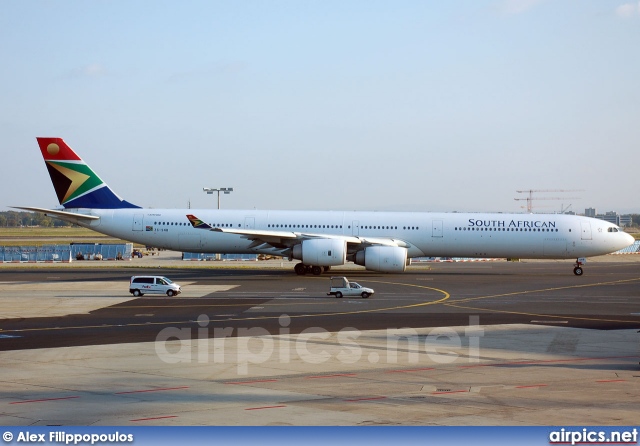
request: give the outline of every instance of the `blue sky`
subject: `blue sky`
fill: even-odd
[[[522,211],[516,189],[577,189],[581,192],[539,194],[576,199],[534,202],[534,211],[551,212],[572,204],[573,211],[595,206],[599,211],[639,212],[640,179],[640,2],[618,0],[358,1],[0,1],[0,83],[3,168],[0,208],[12,205],[53,206],[58,204],[34,137],[61,136],[119,195],[140,206],[164,207],[215,207],[215,199],[201,192],[203,187],[235,187],[235,193],[223,197],[223,208],[460,211]]]

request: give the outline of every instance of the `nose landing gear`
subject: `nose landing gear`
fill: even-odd
[[[574,265],[574,269],[573,271],[576,276],[580,276],[583,274],[583,270],[582,265],[586,264],[586,258],[578,258],[575,264]]]

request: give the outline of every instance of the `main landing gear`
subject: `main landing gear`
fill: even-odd
[[[315,275],[320,275],[324,272],[328,272],[330,270],[330,266],[317,266],[306,265],[302,263],[295,264],[294,270],[297,275],[304,275],[308,273]]]
[[[575,261],[577,262],[574,265],[574,269],[573,271],[576,276],[580,276],[583,274],[583,270],[582,265],[583,265],[587,262],[585,258],[579,258]]]

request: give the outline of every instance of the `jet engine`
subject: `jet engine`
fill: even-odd
[[[345,240],[333,239],[312,239],[305,240],[300,244],[294,246],[292,252],[292,257],[302,261],[305,265],[320,266],[333,266],[342,265],[346,262],[347,244]]]
[[[391,273],[395,273],[404,272],[406,268],[407,258],[407,248],[391,246],[372,246],[356,253],[354,263],[365,266],[367,270]]]

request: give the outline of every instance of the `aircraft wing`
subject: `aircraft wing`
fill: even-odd
[[[255,246],[266,243],[276,248],[288,248],[299,243],[304,240],[317,238],[332,239],[340,239],[345,240],[349,243],[354,244],[359,244],[362,242],[356,237],[342,236],[336,235],[308,233],[304,232],[270,231],[242,229],[222,228],[210,228],[211,231],[241,235],[245,238],[256,242]]]
[[[15,209],[19,209],[41,213],[47,216],[53,217],[76,224],[80,222],[84,222],[87,223],[93,220],[99,219],[101,217],[96,216],[76,213],[54,210],[44,208],[32,207],[19,207],[11,206]]]
[[[378,238],[316,233],[307,232],[285,231],[277,231],[246,229],[238,229],[213,227],[192,215],[187,215],[187,217],[194,228],[239,235],[254,242],[250,247],[254,248],[265,244],[278,249],[286,249],[300,243],[305,240],[316,239],[334,239],[345,240],[350,248],[363,247],[375,245],[395,246],[409,248],[409,244],[401,240],[386,238]]]

